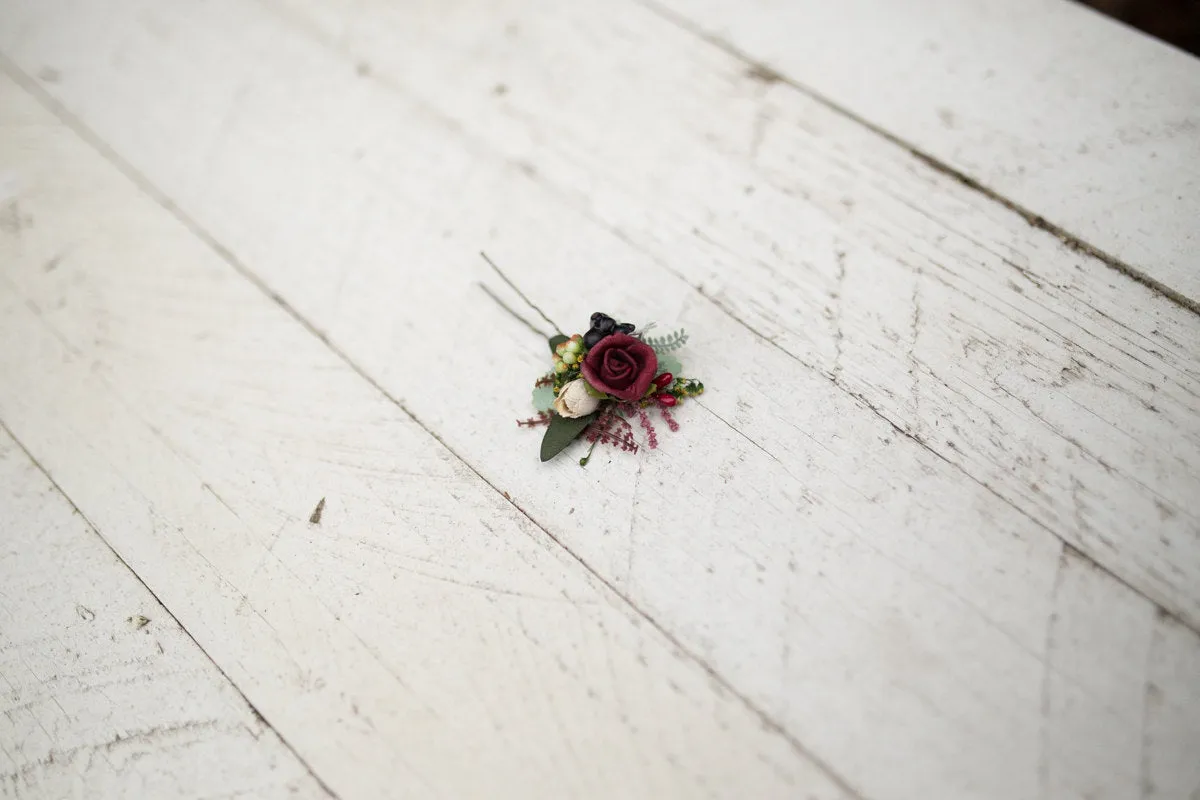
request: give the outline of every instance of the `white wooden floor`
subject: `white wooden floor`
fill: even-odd
[[[0,798],[812,798],[816,800],[1197,800],[1200,781],[1200,62],[1061,0],[724,0],[410,0],[109,0],[0,0]],[[483,249],[564,329],[583,328],[593,310],[689,328],[688,364],[709,388],[657,450],[537,463],[538,435],[514,426],[546,361],[545,342],[485,293],[525,308],[477,255]]]

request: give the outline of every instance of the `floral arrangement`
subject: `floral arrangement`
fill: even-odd
[[[605,313],[592,314],[588,331],[581,335],[557,335],[548,340],[553,359],[552,370],[535,381],[532,400],[538,416],[517,422],[526,427],[547,426],[541,449],[541,461],[549,461],[580,436],[592,444],[579,464],[586,465],[596,444],[607,444],[632,453],[639,449],[630,420],[636,418],[646,434],[648,447],[657,448],[657,434],[647,409],[656,409],[672,431],[679,429],[671,410],[684,400],[704,393],[702,382],[680,376],[682,366],[673,353],[688,341],[684,330],[660,338],[645,335],[650,325],[639,331],[632,323],[619,323]]]

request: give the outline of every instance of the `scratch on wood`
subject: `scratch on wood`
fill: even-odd
[[[1160,627],[1168,617],[1160,606],[1156,610],[1156,617],[1148,645],[1143,673],[1145,677],[1141,723],[1142,739],[1140,744],[1139,771],[1140,784],[1143,798],[1148,798],[1155,794],[1155,786],[1151,777],[1152,769],[1151,763],[1152,741],[1149,730],[1152,715],[1156,713],[1162,703],[1162,690],[1151,679],[1151,666],[1154,664],[1162,644],[1162,631]]]
[[[1059,618],[1057,603],[1075,549],[1071,546],[1063,542],[1050,592],[1050,612],[1047,618],[1042,655],[1043,673],[1040,694],[1040,710],[1039,751],[1037,773],[1040,790],[1039,797],[1048,798],[1050,772],[1049,733],[1052,699],[1052,691],[1051,678],[1055,671],[1053,665],[1053,652],[1057,645],[1056,637]]]
[[[1161,499],[1156,497],[1154,500],[1154,504],[1159,516],[1160,521],[1166,521],[1177,516],[1176,510],[1162,501]]]
[[[1001,257],[1001,261],[1005,264],[1018,272],[1025,279],[1038,289],[1045,290],[1045,284],[1033,273],[1028,269],[1005,257]],[[1021,294],[1025,292],[1016,284],[1009,280],[1009,285]]]
[[[176,725],[163,725],[133,731],[119,732],[102,742],[84,744],[62,749],[50,749],[44,757],[33,759],[16,770],[0,775],[0,787],[7,783],[15,787],[19,784],[34,785],[33,778],[41,768],[57,763],[70,763],[86,753],[87,759],[79,772],[85,774],[90,770],[93,757],[98,753],[112,754],[117,748],[132,745],[158,744],[164,747],[168,746],[166,740],[182,736],[193,736],[203,733],[222,730],[224,726],[219,719],[192,721]]]
[[[94,620],[96,616],[95,612],[83,605],[77,603],[76,607],[76,611],[80,618],[86,621],[90,622]]]
[[[326,498],[322,497],[316,505],[309,518],[309,523],[315,525],[321,523],[323,512],[326,502]]]
[[[915,273],[911,298],[912,314],[910,325],[910,339],[907,354],[908,372],[912,379],[912,392],[914,415],[914,419],[920,420],[920,371],[915,353],[918,339],[921,331],[922,317],[921,299],[920,292],[923,273],[922,267],[918,266]]]
[[[768,109],[765,104],[760,103],[753,122],[748,158],[752,163],[756,161],[759,151],[764,140],[767,126],[772,121],[772,117]]]
[[[233,508],[211,485],[206,482],[202,483],[202,488],[206,490],[210,493],[233,515],[240,520],[241,518]],[[171,449],[176,452],[174,447],[172,444]],[[167,440],[159,435],[165,442]]]
[[[1084,378],[1088,371],[1088,367],[1076,357],[1072,356],[1068,365],[1062,368],[1058,379],[1050,383],[1050,385],[1057,388],[1061,388],[1065,386],[1070,382]]]
[[[835,252],[837,269],[836,288],[832,295],[835,307],[834,314],[834,333],[835,355],[832,371],[835,381],[840,377],[842,369],[842,362],[844,339],[844,334],[842,324],[843,306],[842,295],[845,287],[846,271],[846,254],[842,249]]]
[[[753,445],[777,463],[781,463],[778,458],[756,441],[735,426],[730,423],[706,405],[697,400],[694,402],[705,410],[718,420],[724,424],[741,437]]]
[[[752,62],[744,73],[747,78],[768,85],[778,83],[783,81],[783,77],[781,73],[765,64],[758,62]]]
[[[631,495],[630,519],[626,545],[627,553],[625,577],[624,582],[627,591],[631,584],[634,566],[635,544],[635,536],[638,502],[638,495],[645,461],[643,459],[638,461],[638,465],[635,475],[633,489]]]
[[[489,583],[482,580],[458,580],[452,577],[425,571],[405,565],[396,565],[397,569],[407,574],[446,584],[460,587],[489,594],[554,603],[565,602],[577,605],[586,602],[567,597],[532,594]]]

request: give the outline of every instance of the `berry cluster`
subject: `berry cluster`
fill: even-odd
[[[580,378],[581,365],[586,352],[582,336],[576,334],[569,339],[560,342],[555,346],[553,358],[553,384],[556,396],[567,383]]]

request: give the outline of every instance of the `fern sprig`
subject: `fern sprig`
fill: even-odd
[[[680,329],[665,336],[659,337],[646,336],[643,340],[648,344],[657,352],[662,353],[674,351],[684,346],[688,339],[688,335],[685,329]]]

